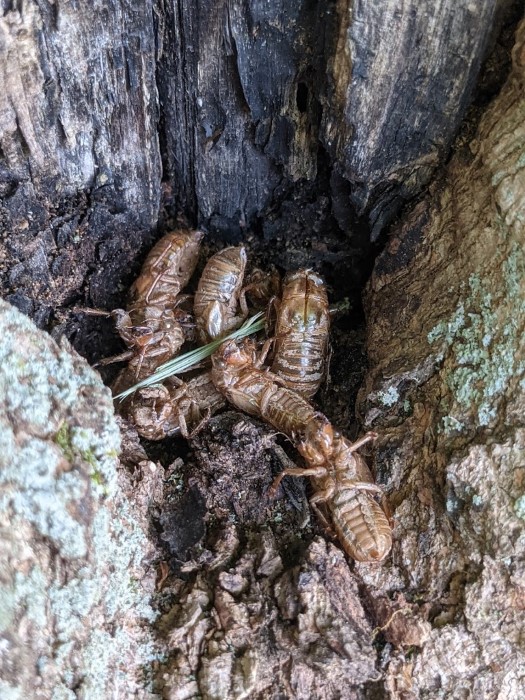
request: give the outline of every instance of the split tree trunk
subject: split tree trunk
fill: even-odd
[[[65,697],[98,698],[96,640],[100,630],[109,637],[104,692],[117,696],[298,698],[433,697],[520,697],[524,689],[520,607],[523,596],[523,477],[521,464],[524,366],[523,249],[523,27],[515,47],[513,72],[500,96],[488,109],[471,144],[460,148],[425,200],[404,213],[376,267],[367,295],[369,369],[358,406],[366,426],[382,432],[374,464],[395,508],[395,542],[392,556],[383,567],[349,566],[338,547],[316,534],[300,485],[288,485],[286,499],[272,506],[262,498],[284,455],[267,429],[234,413],[221,415],[193,443],[190,458],[172,462],[163,496],[142,451],[124,435],[125,462],[141,463],[142,489],[134,497],[127,485],[108,505],[118,524],[133,507],[139,524],[118,533],[131,562],[148,512],[152,542],[160,530],[173,566],[157,603],[162,615],[140,641],[135,662],[118,658],[118,644],[109,644],[112,627],[137,641],[150,595],[139,596],[142,618],[125,605],[108,611],[105,597],[74,600],[72,594],[85,579],[106,591],[109,572],[90,558],[98,550],[70,553],[28,508],[16,511],[32,554],[21,558],[18,538],[5,545],[5,582],[12,604],[4,630],[23,674],[10,671],[7,690],[27,695],[37,685],[43,698],[53,687]],[[3,292],[9,301],[57,336],[64,332],[90,358],[110,353],[106,335],[68,311],[74,305],[113,307],[123,303],[124,291],[150,242],[180,213],[221,241],[250,240],[261,261],[328,266],[331,284],[356,290],[364,274],[361,261],[404,204],[423,191],[443,163],[471,98],[483,57],[512,13],[512,3],[383,3],[380,11],[371,3],[267,2],[113,2],[83,10],[66,3],[26,2],[3,8],[0,18],[0,174]],[[52,411],[44,433],[38,416],[25,414],[28,474],[40,469],[32,439],[56,458],[45,480],[46,494],[63,489],[62,469],[79,477],[86,510],[73,514],[89,542],[102,497],[95,457],[64,439],[86,424],[99,436],[100,400]],[[20,402],[11,385],[32,386],[21,364],[12,365],[0,400],[7,433],[17,442]],[[156,659],[140,688],[118,681],[122,668],[143,665],[149,643]],[[34,484],[24,483],[3,465],[4,488],[34,503]],[[35,619],[57,634],[57,645],[44,649],[38,640],[25,655]],[[75,608],[69,618],[86,617],[86,629],[59,621],[59,598]],[[56,378],[38,385],[45,405],[55,400]],[[56,584],[53,605],[33,593],[36,572],[39,592]],[[33,340],[26,355],[38,370],[41,341]],[[334,252],[345,257],[350,282],[339,274]],[[503,45],[492,64],[499,77],[505,66]],[[8,523],[12,515],[15,499],[1,504]],[[126,566],[119,559],[116,575],[123,586]],[[6,311],[5,335],[15,323]],[[485,96],[500,85],[488,82]]]
[[[383,4],[380,11],[367,3],[281,2],[173,1],[156,4],[116,1],[84,10],[59,0],[51,5],[28,0],[1,11],[0,131],[3,241],[6,247],[4,290],[10,301],[45,327],[53,322],[57,309],[77,301],[110,308],[123,300],[121,285],[167,215],[181,212],[193,223],[233,240],[248,230],[274,238],[285,233],[297,218],[314,234],[313,221],[299,215],[311,198],[329,197],[341,232],[352,240],[355,217],[363,217],[376,237],[404,202],[419,192],[445,157],[470,99],[481,64],[507,3],[485,2],[475,7],[469,2],[421,3],[413,1],[399,10],[395,3]]]

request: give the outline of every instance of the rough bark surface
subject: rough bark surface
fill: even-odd
[[[358,580],[349,570],[342,551],[310,533],[305,542],[298,523],[309,520],[302,492],[293,494],[294,506],[269,503],[266,495],[281,453],[268,429],[236,413],[226,413],[212,420],[206,432],[193,442],[197,462],[176,475],[183,487],[163,512],[162,525],[172,564],[178,561],[179,576],[171,577],[163,593],[170,593],[175,602],[158,625],[165,636],[167,660],[159,679],[159,689],[164,698],[294,697],[299,698],[328,697],[360,698],[358,686],[372,682],[377,676],[372,630],[358,594]],[[194,534],[193,541],[180,542],[180,531]]]
[[[137,493],[133,494],[130,475],[117,470],[120,435],[109,392],[95,372],[64,342],[61,348],[10,305],[0,302],[0,395],[0,639],[0,698],[57,698],[150,697],[151,663],[158,653],[150,626],[156,615],[150,604],[154,582],[143,566],[155,551],[146,534],[154,471],[149,473],[143,460],[142,503]]]
[[[77,302],[112,308],[121,300],[120,283],[158,220],[160,196],[161,161],[157,131],[158,105],[155,78],[155,36],[149,3],[111,2],[80,10],[77,5],[64,2],[42,3],[23,0],[0,10],[0,230],[3,253],[0,263],[5,297],[47,329],[63,319],[59,308]],[[67,327],[69,338],[73,340],[80,327],[78,322]],[[89,342],[79,342],[78,346],[97,351],[93,336]],[[80,331],[87,336],[89,325],[81,321]]]
[[[314,180],[324,161],[323,144],[334,167],[330,195],[335,199],[342,231],[349,231],[349,202],[370,224],[376,238],[404,202],[419,192],[445,157],[470,98],[493,29],[496,0],[476,5],[468,2],[418,3],[376,5],[362,2],[288,2],[268,3],[257,0],[196,3],[192,0],[162,1],[160,5],[164,40],[159,75],[159,91],[163,108],[167,174],[174,186],[175,197],[183,209],[192,211],[208,224],[231,235],[255,224],[265,228],[261,219],[289,197],[294,183]]]
[[[420,616],[433,625],[427,642],[415,656],[402,647],[395,649],[385,678],[395,697],[461,698],[511,698],[525,695],[525,648],[523,642],[523,597],[525,590],[524,432],[525,386],[525,237],[525,172],[523,156],[525,137],[525,28],[522,24],[513,53],[514,67],[508,83],[482,119],[475,139],[456,153],[441,182],[432,188],[431,195],[411,212],[393,234],[377,263],[367,294],[369,315],[368,347],[370,367],[359,403],[366,427],[376,429],[381,435],[375,462],[395,505],[395,542],[391,562],[376,573],[362,572],[363,580],[391,595],[400,592],[420,607]]]

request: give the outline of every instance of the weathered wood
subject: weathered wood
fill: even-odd
[[[238,231],[249,226],[275,202],[275,191],[285,180],[314,179],[317,168],[317,138],[319,107],[313,90],[317,80],[322,81],[323,38],[317,47],[321,13],[316,3],[281,0],[277,3],[212,1],[197,3],[191,0],[161,3],[161,16],[165,17],[162,35],[164,39],[159,74],[159,90],[164,116],[163,126],[166,143],[167,173],[174,186],[177,203],[214,227]]]
[[[430,180],[438,165],[444,161],[471,96],[493,27],[496,0],[475,4],[465,0],[459,2],[423,3],[413,0],[402,5],[341,0],[336,4],[339,21],[338,43],[329,63],[330,82],[321,130],[321,139],[332,158],[336,171],[350,183],[349,194],[358,214],[366,216],[371,226],[373,239],[377,237],[405,202],[419,192]]]
[[[445,158],[471,95],[492,32],[496,0],[477,5],[467,2],[380,4],[342,1],[333,4],[304,2],[210,2],[198,5],[190,0],[162,3],[164,47],[160,63],[159,89],[163,106],[168,178],[173,182],[177,203],[218,229],[242,229],[255,223],[296,180],[317,178],[320,140],[329,153],[335,172],[332,193],[335,199],[349,196],[357,214],[366,216],[376,238],[404,202],[419,192]],[[348,230],[349,220],[340,219],[343,230]]]
[[[120,297],[118,285],[139,250],[142,240],[155,227],[159,210],[161,166],[157,132],[158,108],[155,75],[155,38],[151,13],[147,3],[117,2],[81,7],[59,0],[54,3],[22,2],[0,12],[0,183],[1,191],[0,228],[4,252],[2,263],[3,291],[11,302],[46,326],[52,319],[56,308],[82,298],[95,306],[114,303]]]

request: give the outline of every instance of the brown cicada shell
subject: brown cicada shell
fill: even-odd
[[[115,311],[117,329],[129,349],[128,353],[109,360],[129,359],[128,367],[119,376],[117,384],[120,391],[152,374],[156,368],[177,354],[185,339],[183,324],[189,322],[189,315],[177,307],[180,301],[180,292],[188,282],[197,264],[200,244],[203,235],[200,231],[180,229],[167,234],[157,242],[147,257],[139,276],[131,287],[130,302],[126,311],[120,310]]]
[[[375,499],[382,489],[374,483],[363,458],[355,452],[362,444],[376,438],[375,433],[369,433],[356,443],[351,443],[335,431],[326,417],[315,409],[297,393],[283,386],[281,378],[262,368],[265,352],[257,357],[254,342],[246,340],[240,345],[232,341],[225,342],[213,357],[212,379],[215,385],[231,403],[241,410],[264,419],[291,439],[307,463],[307,468],[292,468],[284,470],[275,481],[270,492],[274,493],[284,475],[312,477],[315,492],[310,502],[324,524],[329,525],[318,505],[323,503],[329,512],[336,532],[347,553],[358,561],[377,562],[385,558],[391,547],[391,527],[383,508]]]
[[[275,344],[272,371],[284,380],[285,385],[306,398],[316,395],[325,373],[328,348],[328,338],[330,323],[329,305],[325,286],[323,280],[311,270],[299,270],[286,276],[283,286],[282,297],[277,306],[277,320],[275,330]]]
[[[244,293],[242,289],[247,260],[245,248],[241,246],[225,248],[212,256],[208,261],[200,278],[194,300],[194,312],[199,338],[202,343],[222,337],[240,325],[248,315],[248,311]],[[241,314],[237,315],[237,307],[239,303],[241,307]]]
[[[208,418],[222,408],[225,403],[224,397],[217,390],[211,380],[211,372],[204,372],[186,381],[173,377],[167,380],[164,385],[157,385],[137,391],[128,411],[128,416],[135,426],[139,435],[150,440],[159,440],[179,434],[187,439],[204,424]]]

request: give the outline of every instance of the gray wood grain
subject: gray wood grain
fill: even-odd
[[[388,4],[339,2],[335,4],[281,1],[270,5],[259,0],[196,3],[191,0],[162,4],[164,39],[159,84],[164,113],[167,173],[175,188],[177,201],[205,221],[218,226],[249,226],[275,204],[276,192],[296,181],[316,179],[320,144],[328,151],[335,174],[347,183],[341,196],[341,182],[334,185],[333,198],[349,197],[357,214],[366,216],[376,238],[404,202],[419,192],[445,158],[470,98],[494,25],[495,0],[475,5],[464,0],[456,2]]]
[[[493,25],[494,0],[474,6],[465,2],[387,4],[280,0],[269,4],[260,0],[159,0],[154,4],[118,0],[88,8],[60,1],[51,4],[29,0],[21,5],[6,5],[0,17],[0,197],[0,231],[6,248],[1,264],[2,290],[10,300],[44,326],[49,324],[57,307],[77,302],[110,308],[122,302],[122,292],[155,234],[160,214],[163,228],[179,212],[217,236],[240,240],[247,230],[263,231],[266,238],[286,237],[295,225],[307,239],[320,237],[317,217],[302,216],[311,204],[335,215],[321,230],[353,235],[356,217],[377,237],[405,201],[419,192],[445,157],[471,93]]]
[[[155,78],[155,42],[151,7],[146,3],[112,2],[88,8],[60,1],[53,3],[28,2],[12,5],[0,12],[0,190],[0,229],[6,253],[2,262],[3,290],[11,301],[43,325],[50,322],[55,308],[86,295],[93,306],[108,303],[115,297],[120,279],[138,253],[142,240],[157,223],[160,197],[161,160],[157,134],[158,106]]]
[[[427,184],[436,168],[447,157],[449,148],[470,98],[493,25],[495,0],[479,3],[469,1],[424,3],[413,0],[403,3],[376,3],[357,0],[353,3],[339,2],[340,33],[339,42],[330,63],[331,86],[324,115],[321,136],[336,168],[350,184],[351,200],[360,215],[366,214],[376,238],[403,204]]]

